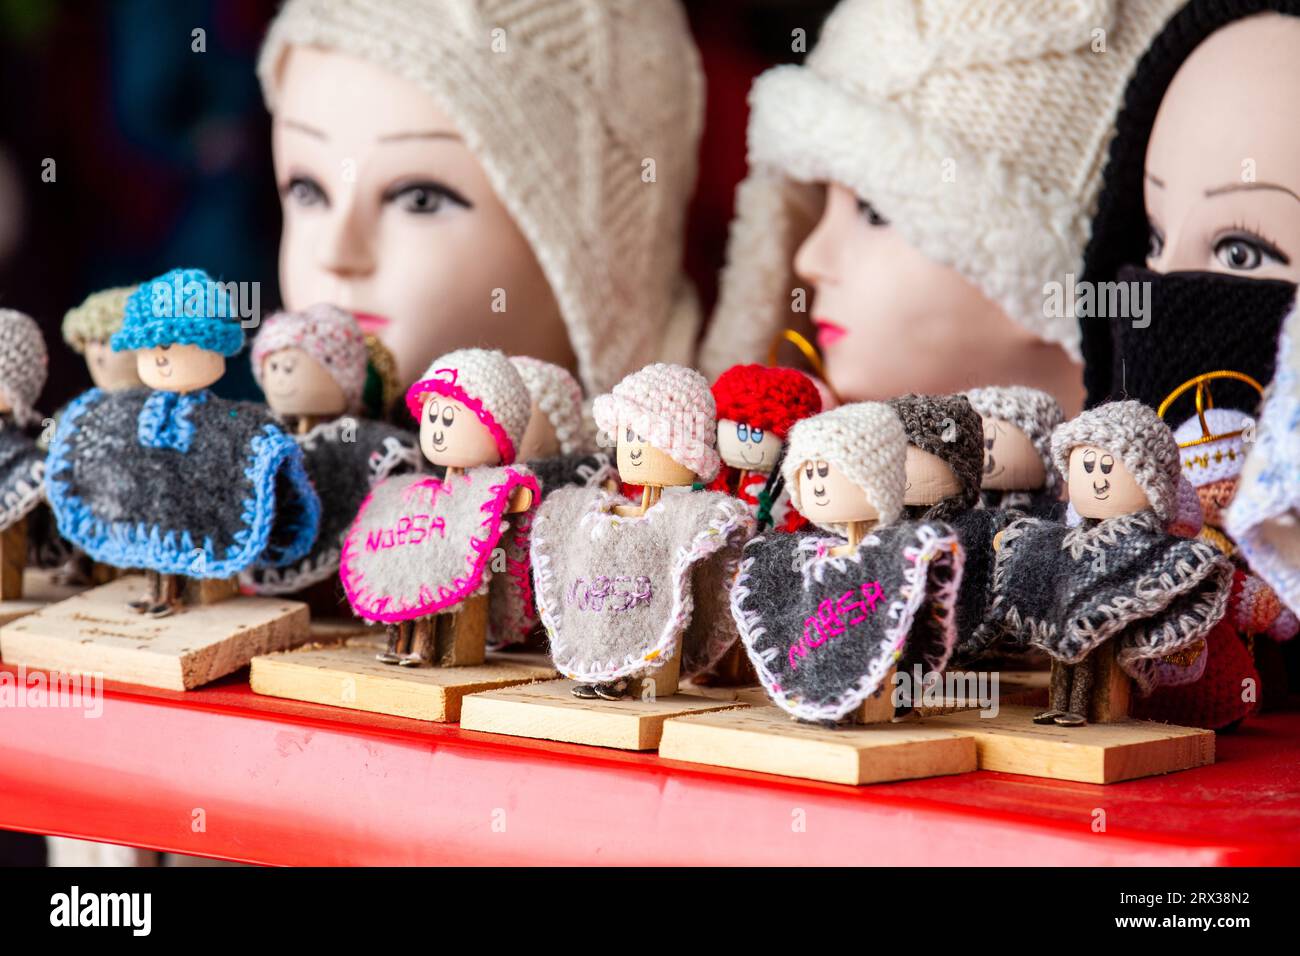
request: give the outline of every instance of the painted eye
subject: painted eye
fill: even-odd
[[[736,432],[738,440],[743,443],[747,441],[749,436],[749,430],[747,425],[738,423],[736,427]]]
[[[1152,226],[1149,231],[1149,235],[1147,257],[1148,260],[1158,259],[1164,251],[1164,237]]]
[[[829,470],[828,462],[820,461],[817,464],[816,470],[818,477],[825,478],[828,476]]]
[[[879,213],[870,202],[859,198],[857,202],[859,212],[870,226],[879,227],[890,225],[888,220]]]
[[[812,461],[807,462],[804,468],[805,477],[810,480],[811,480],[813,476],[814,468]]]
[[[277,372],[279,367],[277,360],[271,360],[269,363],[269,370],[272,372]]]
[[[454,407],[448,406],[443,410],[442,417],[442,422],[445,427],[449,427],[454,423],[456,411]]]
[[[762,429],[755,428],[750,431],[750,439],[756,444],[762,442],[764,433]]]
[[[645,440],[641,435],[637,434],[634,439],[639,443],[644,444]]]
[[[633,430],[628,426],[625,433],[625,442],[629,444],[633,443],[635,439]]]
[[[1102,474],[1110,474],[1113,468],[1114,464],[1113,456],[1107,455],[1101,459],[1100,468]]]
[[[994,437],[990,436],[985,438],[984,443],[986,449],[991,450],[993,449],[995,441]]]
[[[1091,474],[1095,468],[1096,462],[1096,454],[1092,451],[1085,453],[1083,460],[1083,466],[1086,473]]]
[[[437,424],[439,416],[439,406],[436,400],[429,400],[426,411],[427,419],[431,424]]]

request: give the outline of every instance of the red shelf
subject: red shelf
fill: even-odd
[[[1218,764],[1182,773],[1102,787],[987,772],[860,788],[703,767],[643,755],[462,731],[457,725],[432,725],[253,695],[244,673],[186,694],[107,684],[102,717],[88,720],[79,709],[0,708],[0,828],[79,837],[219,858],[270,864],[751,864],[1300,865],[1300,711],[1267,715],[1218,740]],[[1106,832],[1092,831],[1098,809],[1105,812]],[[195,832],[199,810],[207,830]]]

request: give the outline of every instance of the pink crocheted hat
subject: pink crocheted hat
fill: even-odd
[[[470,348],[454,351],[434,360],[419,381],[412,385],[406,395],[407,406],[413,417],[420,419],[426,397],[431,393],[456,399],[473,411],[494,437],[503,464],[512,464],[531,415],[532,397],[525,382],[507,356],[502,351]]]
[[[352,314],[327,303],[317,303],[300,312],[277,312],[265,320],[253,341],[251,353],[252,372],[260,388],[263,384],[262,364],[269,355],[287,348],[300,348],[323,366],[339,385],[347,400],[349,410],[356,410],[360,405],[366,377],[367,351],[363,333]]]
[[[608,436],[616,438],[620,427],[629,427],[654,447],[668,454],[673,460],[694,472],[705,483],[716,476],[721,461],[716,451],[716,406],[708,381],[699,372],[677,365],[656,362],[626,377],[610,393],[595,398],[593,413],[598,426]]]

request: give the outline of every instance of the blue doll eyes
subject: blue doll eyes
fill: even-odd
[[[751,429],[747,424],[737,424],[736,429],[737,439],[741,442],[751,441],[757,444],[762,442],[764,433],[762,429],[755,428]]]

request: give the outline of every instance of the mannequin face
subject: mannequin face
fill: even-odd
[[[717,443],[720,456],[725,463],[733,468],[769,474],[775,465],[783,446],[781,439],[771,432],[753,428],[747,424],[728,419],[721,419],[718,423]]]
[[[800,512],[811,521],[822,524],[835,524],[855,522],[875,522],[879,520],[879,512],[868,498],[864,490],[849,479],[835,466],[825,461],[807,461],[802,464],[799,473]]]
[[[984,467],[981,485],[984,489],[1029,491],[1043,488],[1046,482],[1045,467],[1030,439],[1021,429],[1004,420],[982,416],[984,435]]]
[[[1300,17],[1267,14],[1241,20],[1214,33],[1195,50],[1178,71],[1158,110],[1146,157],[1145,201],[1152,235],[1148,266],[1156,271],[1214,271],[1256,278],[1300,279],[1300,124],[1296,120],[1295,91],[1300,88]]]
[[[269,407],[281,415],[312,415],[335,416],[342,415],[347,409],[347,400],[342,389],[324,366],[304,350],[294,347],[274,352],[264,358],[262,367],[263,387]]]
[[[469,468],[500,464],[500,453],[492,434],[475,413],[458,400],[432,393],[425,401],[420,423],[420,446],[424,455],[431,463],[448,467]]]
[[[434,100],[414,85],[368,62],[338,53],[296,46],[287,53],[279,77],[279,100],[273,126],[273,152],[283,211],[280,276],[286,309],[295,310],[326,301],[350,311],[395,354],[403,382],[413,382],[434,358],[458,347],[481,346],[530,355],[573,369],[575,361],[557,303],[528,243],[492,189],[480,163]]]
[[[906,470],[907,480],[904,496],[904,505],[928,506],[959,493],[961,489],[958,479],[950,466],[937,456],[909,444],[906,450]]]
[[[1099,446],[1083,445],[1074,448],[1069,455],[1069,499],[1082,518],[1103,519],[1150,509],[1150,504],[1146,495],[1118,456]]]
[[[183,393],[207,388],[221,378],[225,370],[225,359],[221,354],[202,349],[195,345],[183,344],[144,349],[134,352],[138,376],[144,385],[157,390]]]
[[[664,487],[692,485],[696,479],[695,473],[674,460],[666,453],[650,444],[628,426],[620,425],[617,445],[616,462],[621,480],[630,484]]]
[[[560,445],[554,428],[548,416],[533,401],[530,419],[521,442],[517,458],[524,462],[554,457],[560,454]]]
[[[797,251],[794,270],[813,290],[812,316],[830,384],[844,401],[880,400],[910,392],[941,394],[959,391],[977,384],[1012,382],[1043,388],[1072,409],[1081,405],[1081,371],[1060,348],[1042,342],[1016,324],[959,273],[924,256],[847,187],[831,183],[821,221]]]
[[[114,352],[107,342],[94,341],[85,343],[84,356],[92,381],[96,387],[109,391],[128,389],[140,386],[142,382],[137,370],[137,361],[134,351]]]

